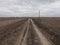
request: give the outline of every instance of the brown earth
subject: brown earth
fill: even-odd
[[[41,18],[33,19],[36,25],[41,29],[42,29],[42,33],[48,38],[56,45],[60,45],[60,18],[48,18],[44,17],[46,18]]]
[[[0,18],[0,45],[60,45],[60,18],[15,18],[9,19],[11,18],[7,19],[9,18],[6,19]]]

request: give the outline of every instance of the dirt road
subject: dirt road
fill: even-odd
[[[23,21],[19,21],[13,24],[8,26],[9,27],[5,26],[7,27],[4,27],[4,29],[0,29],[0,45],[54,45],[52,42],[47,39],[43,33],[42,34],[40,30],[42,29],[38,29],[38,28],[34,23],[32,19],[29,19],[26,21],[27,20]],[[1,32],[1,30],[2,30],[2,31]]]
[[[43,45],[54,45],[50,42],[49,41],[41,32],[36,26],[31,18],[31,22],[35,30],[35,33],[38,35],[39,39],[42,44]]]

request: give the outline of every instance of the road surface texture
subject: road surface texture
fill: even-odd
[[[9,25],[3,26],[5,27],[0,27],[0,45],[54,45],[54,43],[48,38],[43,34],[45,33],[42,33],[41,29],[40,29],[37,27],[32,19],[27,19],[29,20],[25,19],[27,20],[21,20],[16,22]]]

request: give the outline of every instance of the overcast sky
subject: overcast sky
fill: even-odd
[[[0,17],[16,17],[16,16],[20,17],[24,16],[23,17],[25,16],[26,17],[30,16],[28,17],[33,16],[31,17],[35,16],[35,17],[39,15],[38,13],[39,13],[38,11],[40,10],[40,14],[41,16],[46,17],[60,17],[60,0],[0,0]]]

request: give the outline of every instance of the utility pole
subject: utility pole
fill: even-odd
[[[39,18],[40,16],[40,9],[39,11]]]

